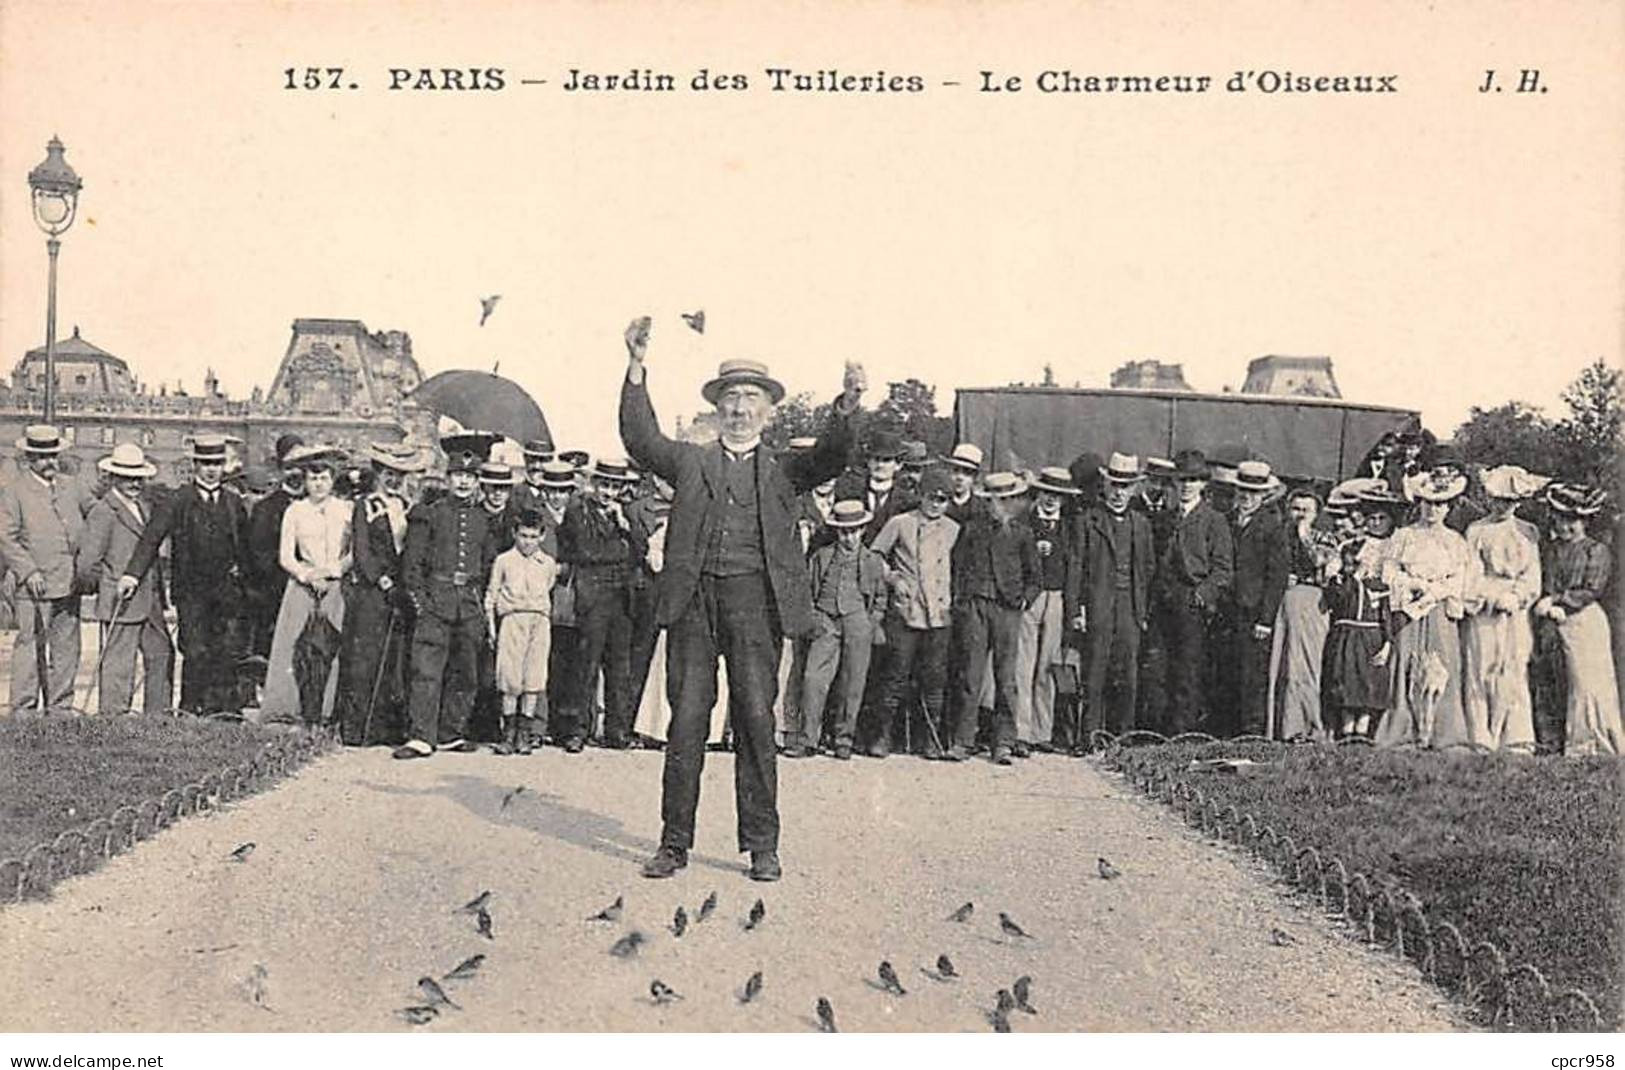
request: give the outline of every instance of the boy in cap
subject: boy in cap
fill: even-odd
[[[871,648],[884,637],[877,637],[885,607],[888,575],[882,556],[863,545],[863,529],[874,518],[860,499],[837,500],[827,523],[837,539],[814,552],[808,564],[816,629],[807,654],[801,701],[797,705],[797,720],[787,757],[806,757],[817,750],[826,698],[839,670],[845,683],[833,732],[835,758],[849,760],[868,674]]]

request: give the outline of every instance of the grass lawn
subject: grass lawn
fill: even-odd
[[[132,716],[106,717],[33,716],[0,718],[0,858],[21,857],[30,847],[98,818],[107,818],[119,805],[133,805],[231,766],[240,766],[284,736],[248,725],[159,717]]]
[[[1430,922],[1451,921],[1470,943],[1490,939],[1504,951],[1509,965],[1526,961],[1542,970],[1555,992],[1577,987],[1593,998],[1610,1030],[1620,1026],[1622,944],[1619,921],[1625,894],[1621,879],[1621,762],[1611,759],[1530,759],[1504,755],[1378,751],[1365,748],[1193,743],[1129,748],[1121,753],[1125,769],[1156,767],[1292,837],[1297,844],[1340,855],[1351,874],[1357,870],[1376,878],[1391,876],[1423,901]],[[1249,757],[1272,767],[1251,776],[1187,770],[1191,758]]]

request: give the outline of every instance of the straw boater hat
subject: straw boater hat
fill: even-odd
[[[544,489],[565,490],[574,490],[576,485],[576,469],[569,463],[558,459],[542,463],[542,472],[539,486]]]
[[[1067,496],[1075,496],[1083,493],[1075,486],[1070,470],[1060,467],[1043,467],[1032,484],[1032,489]]]
[[[1105,466],[1098,468],[1099,475],[1108,482],[1123,483],[1138,482],[1144,475],[1138,456],[1114,452],[1110,456]]]
[[[874,517],[865,502],[859,499],[844,499],[834,503],[826,520],[827,525],[834,528],[860,528],[869,523]]]
[[[1482,478],[1485,493],[1490,497],[1501,499],[1526,499],[1539,492],[1551,482],[1550,477],[1533,474],[1518,465],[1501,465],[1484,472]]]
[[[630,471],[628,463],[625,459],[600,459],[595,463],[591,474],[594,479],[627,483],[635,482],[638,477]]]
[[[1358,506],[1365,491],[1372,490],[1385,485],[1382,480],[1370,477],[1358,477],[1341,482],[1334,486],[1327,496],[1326,503],[1326,510],[1339,512],[1352,510]]]
[[[215,434],[201,434],[193,437],[190,445],[188,458],[195,463],[218,463],[224,465],[227,460],[227,441],[225,435]]]
[[[1174,462],[1166,458],[1146,456],[1145,467],[1148,478],[1159,479],[1169,479],[1174,478],[1177,468]]]
[[[777,404],[785,395],[785,389],[781,383],[771,377],[765,364],[748,359],[733,359],[721,362],[717,376],[702,386],[701,392],[706,401],[714,405],[723,391],[728,387],[739,384],[755,385],[767,393],[772,403]]]
[[[1594,516],[1602,510],[1606,500],[1606,494],[1602,489],[1573,483],[1556,483],[1547,488],[1545,499],[1547,505],[1554,511],[1561,514],[1583,518]]]
[[[975,491],[976,496],[984,498],[1003,498],[1017,496],[1026,492],[1028,488],[1024,480],[1014,472],[1000,471],[990,473],[983,479],[982,486]]]
[[[817,438],[809,436],[799,436],[789,439],[787,445],[790,450],[795,451],[803,451],[813,449],[817,444]]]
[[[1465,475],[1457,474],[1438,478],[1431,471],[1419,474],[1406,482],[1414,498],[1434,503],[1449,502],[1464,493],[1467,488],[1467,480]]]
[[[944,463],[952,467],[972,472],[980,472],[984,457],[982,450],[974,444],[962,443],[955,446],[948,457],[944,459]]]
[[[576,469],[583,469],[589,466],[591,462],[591,456],[587,451],[579,449],[561,451],[558,455],[558,459],[567,463]]]
[[[157,474],[157,468],[147,460],[140,446],[133,443],[121,443],[115,447],[110,455],[97,462],[99,470],[111,476],[130,478],[150,478]]]
[[[421,471],[424,466],[417,450],[404,444],[398,444],[374,442],[369,444],[368,459],[376,466],[406,473]]]
[[[1278,489],[1282,486],[1281,481],[1273,473],[1268,462],[1257,460],[1241,461],[1237,466],[1233,482],[1237,490],[1244,491],[1266,492]]]
[[[478,472],[479,482],[484,485],[493,486],[512,487],[516,480],[511,466],[494,462],[485,462],[479,466]]]
[[[526,464],[537,464],[555,459],[556,454],[551,443],[543,440],[532,440],[523,445],[523,456]]]

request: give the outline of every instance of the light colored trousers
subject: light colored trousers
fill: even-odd
[[[119,714],[133,711],[132,701],[135,687],[136,659],[139,651],[144,675],[142,712],[150,714],[163,714],[174,706],[172,685],[175,654],[162,613],[155,601],[150,615],[146,620],[106,624],[102,641],[105,645],[98,688],[98,713]]]
[[[1017,741],[1029,744],[1050,743],[1052,738],[1055,686],[1050,666],[1060,661],[1064,617],[1062,591],[1040,591],[1033,604],[1022,613],[1018,638],[1016,660],[1017,684],[1017,708],[1013,711]]]
[[[35,601],[27,596],[26,591],[19,589],[15,600],[17,629],[12,662],[11,704],[14,712],[38,708],[40,687],[36,635],[36,606],[42,619],[47,671],[47,707],[49,711],[66,712],[73,704],[75,680],[80,660],[80,599],[76,596],[53,600]]]

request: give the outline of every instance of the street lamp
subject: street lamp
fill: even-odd
[[[47,247],[49,260],[44,417],[46,423],[55,423],[55,331],[57,262],[60,245],[59,236],[71,226],[75,218],[78,195],[83,182],[64,158],[64,146],[55,135],[47,145],[47,158],[29,173],[28,182],[32,192],[32,207],[36,223],[48,236]]]

